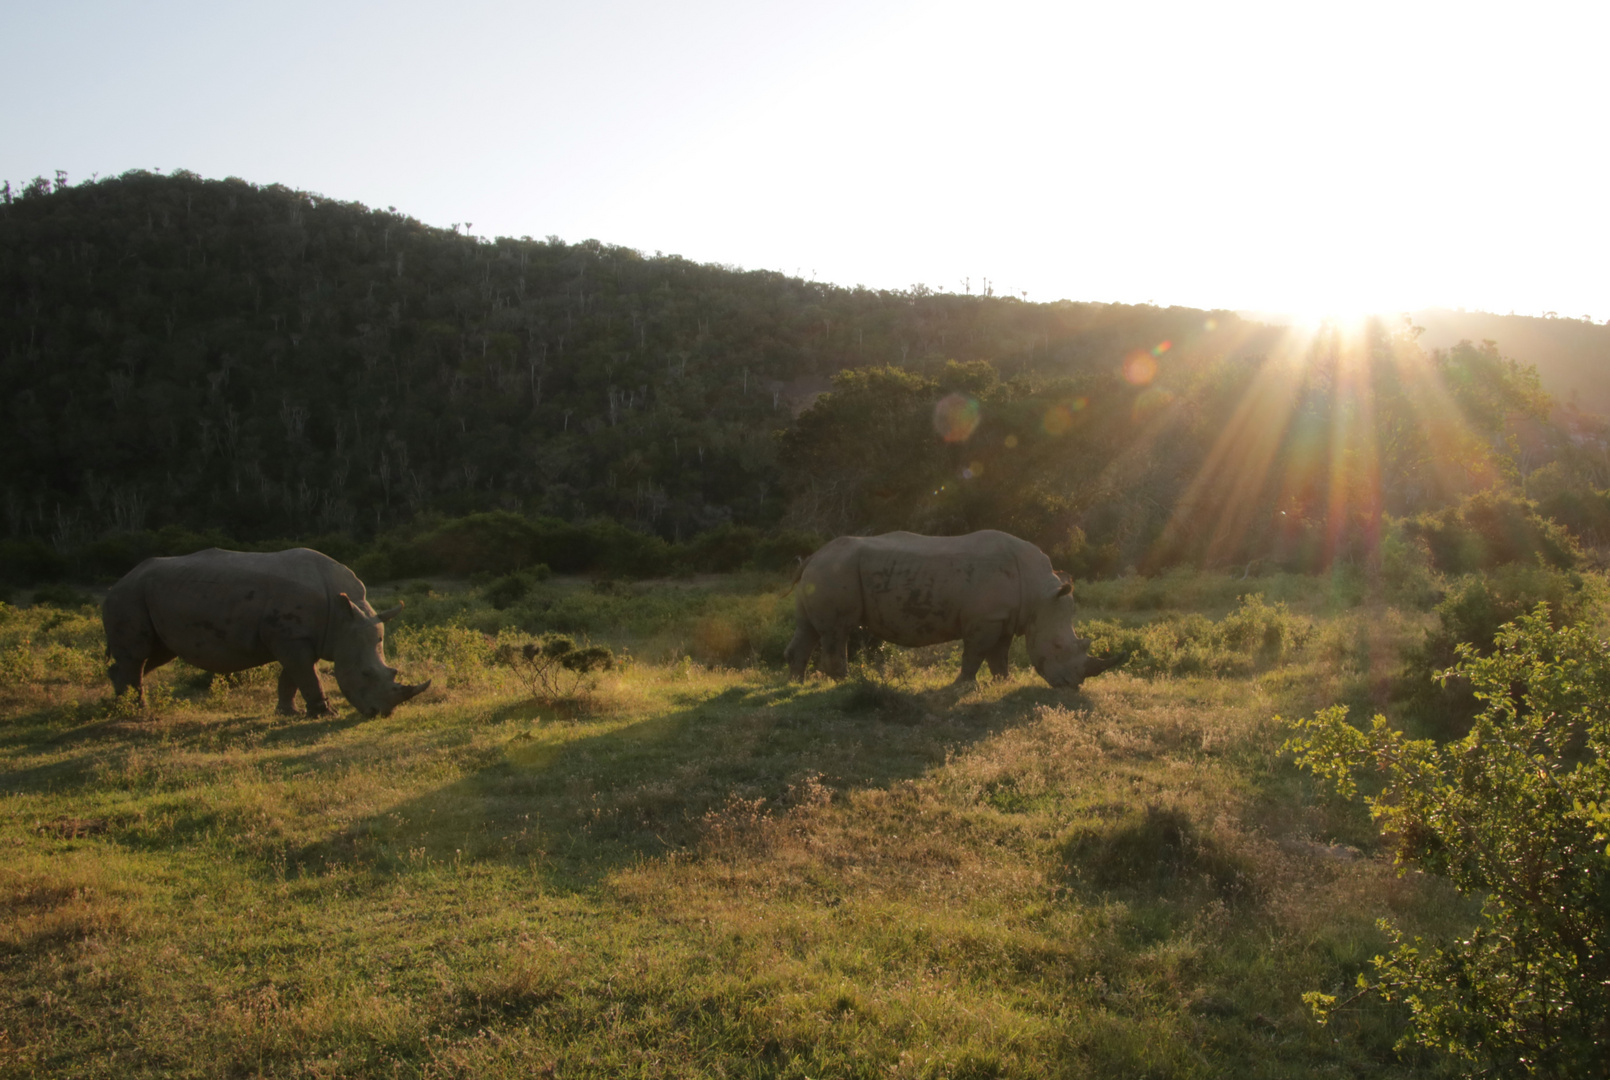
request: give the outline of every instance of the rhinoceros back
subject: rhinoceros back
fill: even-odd
[[[343,564],[306,548],[270,553],[244,553],[213,548],[187,556],[148,559],[110,590],[104,607],[109,639],[118,634],[139,634],[142,620],[169,651],[198,667],[215,672],[233,672],[272,661],[274,640],[297,639],[310,641],[321,656],[329,658],[325,640],[333,605],[343,591],[367,611],[363,585]]]
[[[1051,576],[1049,561],[1031,544],[1001,532],[983,531],[962,536],[933,537],[904,532],[835,540],[814,555],[801,579],[810,591],[804,602],[816,608],[821,622],[841,622],[855,609],[853,620],[885,640],[901,645],[924,645],[964,638],[972,627],[995,622],[1015,631],[1020,625],[1024,607],[1023,577]]]

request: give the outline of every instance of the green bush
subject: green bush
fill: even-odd
[[[540,564],[528,570],[503,576],[493,581],[483,589],[483,596],[496,610],[503,610],[526,598],[534,585],[551,577],[551,571],[546,564]]]
[[[1447,574],[1466,574],[1514,563],[1572,569],[1581,563],[1581,552],[1568,532],[1559,524],[1540,515],[1534,502],[1510,493],[1488,490],[1467,497],[1462,503],[1433,514],[1422,514],[1406,523],[1408,535],[1425,541],[1435,569]]]
[[[1294,653],[1306,648],[1314,633],[1311,619],[1291,613],[1283,602],[1268,604],[1260,593],[1243,596],[1237,608],[1216,622],[1199,613],[1173,614],[1141,626],[1125,626],[1113,620],[1092,620],[1079,624],[1079,634],[1091,640],[1090,653],[1097,656],[1129,654],[1123,669],[1138,676],[1238,675],[1285,662]]]
[[[1379,546],[1381,582],[1387,598],[1400,604],[1423,610],[1435,604],[1442,596],[1441,580],[1433,568],[1428,543],[1418,535],[1411,535],[1401,520],[1389,519]]]
[[[62,582],[37,587],[33,592],[33,604],[47,606],[68,610],[75,610],[87,606],[91,606],[95,603],[90,596],[75,588]]]
[[[0,540],[0,583],[22,586],[59,580],[68,573],[68,561],[40,540]]]
[[[528,685],[534,697],[552,701],[571,700],[582,687],[588,685],[601,673],[615,667],[616,657],[609,648],[595,645],[579,645],[570,637],[558,634],[546,634],[520,648],[508,643],[498,647],[495,658],[497,662],[512,667]]]
[[[1510,564],[1483,574],[1469,574],[1453,582],[1435,609],[1439,624],[1428,631],[1422,644],[1405,654],[1403,679],[1399,692],[1423,732],[1443,737],[1461,735],[1480,707],[1467,680],[1438,678],[1455,664],[1463,644],[1479,655],[1491,654],[1500,628],[1544,602],[1558,626],[1588,618],[1603,602],[1603,583],[1589,574]]]
[[[1450,1053],[1473,1074],[1515,1077],[1600,1077],[1610,1048],[1610,731],[1610,647],[1581,626],[1563,625],[1545,604],[1502,628],[1490,656],[1467,644],[1459,648],[1457,667],[1482,705],[1467,736],[1449,743],[1410,739],[1377,714],[1368,732],[1351,727],[1340,705],[1298,722],[1288,749],[1342,798],[1355,798],[1363,776],[1386,778],[1380,794],[1364,800],[1395,848],[1399,863],[1445,877],[1456,889],[1482,901],[1480,923],[1472,933],[1445,942],[1410,941],[1394,931],[1394,949],[1374,961],[1374,975],[1360,976],[1360,990],[1409,1004],[1409,1041]],[[1322,1020],[1336,1005],[1336,995],[1315,992],[1305,996]]]

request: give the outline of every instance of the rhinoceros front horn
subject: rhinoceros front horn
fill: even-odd
[[[429,679],[418,685],[404,685],[399,687],[398,704],[408,701],[429,689],[433,680]]]
[[[1094,677],[1112,668],[1120,666],[1130,658],[1128,652],[1105,658],[1089,657],[1086,661],[1084,674],[1086,678]]]
[[[381,623],[387,622],[393,619],[401,613],[403,609],[403,604],[400,600],[397,605],[391,608],[379,613],[375,616],[376,620]]]

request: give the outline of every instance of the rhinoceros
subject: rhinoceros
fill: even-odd
[[[203,670],[224,675],[278,661],[282,667],[278,685],[278,710],[294,716],[294,695],[300,690],[309,716],[330,714],[315,665],[319,659],[333,660],[335,679],[349,702],[364,716],[388,716],[395,707],[428,689],[430,681],[414,686],[397,683],[397,671],[383,661],[384,623],[400,612],[402,605],[377,615],[366,599],[364,585],[349,568],[321,553],[304,547],[272,553],[246,553],[213,548],[184,556],[146,559],[111,588],[101,608],[115,694],[133,686],[143,705],[143,675],[177,657]]]
[[[823,652],[822,668],[834,679],[847,674],[847,638],[858,626],[893,645],[920,646],[961,639],[964,648],[958,683],[972,682],[981,663],[987,662],[996,678],[1008,674],[1008,650],[1015,635],[1024,634],[1034,669],[1053,687],[1072,688],[1123,660],[1093,658],[1088,653],[1089,642],[1075,635],[1071,585],[1057,576],[1045,554],[1033,544],[1003,532],[989,530],[942,538],[899,531],[871,537],[841,537],[827,543],[802,563],[795,580],[796,632],[784,653],[794,679],[803,678],[809,657],[820,641]]]

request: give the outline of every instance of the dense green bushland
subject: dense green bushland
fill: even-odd
[[[137,173],[77,186],[40,182],[0,208],[0,455],[7,463],[0,572],[17,581],[118,573],[177,529],[250,547],[292,537],[348,559],[371,550],[377,574],[500,569],[454,522],[501,510],[525,520],[510,550],[552,567],[649,576],[679,561],[657,545],[695,544],[685,562],[697,571],[770,560],[742,530],[793,549],[779,527],[817,535],[908,528],[941,533],[996,526],[1033,540],[1079,578],[1194,564],[1308,571],[1376,560],[1389,515],[1421,521],[1439,559],[1488,557],[1442,541],[1460,500],[1490,489],[1531,496],[1591,545],[1603,540],[1604,428],[1585,415],[1551,412],[1533,371],[1486,343],[1425,354],[1412,327],[1375,324],[1355,340],[1332,328],[1313,335],[1246,322],[1230,313],[1101,304],[1029,304],[1005,297],[849,289],[588,243],[480,238],[280,187]]]
[[[60,551],[39,540],[0,540],[0,586],[20,587],[64,580],[107,585],[148,557],[187,554],[213,546],[251,551],[272,551],[294,546],[310,546],[352,566],[362,579],[374,583],[421,576],[507,575],[547,568],[547,572],[588,573],[627,579],[735,571],[746,567],[769,572],[790,568],[825,541],[823,536],[789,530],[762,530],[726,524],[676,544],[607,520],[570,522],[492,511],[448,520],[430,519],[385,533],[366,543],[343,533],[298,540],[239,541],[215,531],[197,532],[176,525],[153,531],[115,533]]]
[[[217,527],[241,539],[376,531],[430,512],[448,516],[501,508],[573,520],[605,516],[677,541],[725,522],[769,526],[786,509],[773,434],[841,369],[895,363],[920,367],[987,358],[1009,371],[1107,369],[1122,352],[1172,340],[1179,356],[1256,355],[1281,335],[1228,313],[1103,304],[1030,305],[1002,297],[843,288],[762,271],[747,272],[588,241],[485,239],[425,226],[393,210],[375,210],[273,186],[136,172],[78,186],[41,184],[0,205],[0,388],[8,407],[1,433],[8,532],[68,542],[113,528]]]
[[[1086,632],[1137,633],[1132,670],[1107,673],[1071,695],[1046,688],[1015,657],[1015,677],[953,688],[954,648],[874,652],[848,683],[788,684],[741,635],[787,628],[781,574],[627,584],[532,574],[526,594],[499,610],[483,586],[417,581],[377,590],[408,601],[387,648],[408,679],[432,675],[434,689],[389,719],[274,717],[271,668],[223,681],[174,663],[155,674],[146,714],[108,699],[94,608],[0,607],[0,1059],[0,1075],[296,1075],[1211,1076],[1440,1075],[1435,1057],[1392,1049],[1407,1014],[1394,1003],[1362,1003],[1327,1029],[1309,1019],[1301,995],[1350,983],[1392,944],[1377,919],[1438,942],[1469,932],[1476,912],[1432,877],[1398,878],[1363,815],[1322,799],[1282,756],[1273,715],[1369,695],[1379,657],[1412,641],[1427,616],[1374,607],[1317,579],[1266,578],[1267,601],[1230,576],[1170,582],[1191,604],[1161,611],[1134,580],[1087,597]],[[522,647],[565,623],[576,646],[609,646],[616,661],[567,693],[549,693],[521,674]]]

